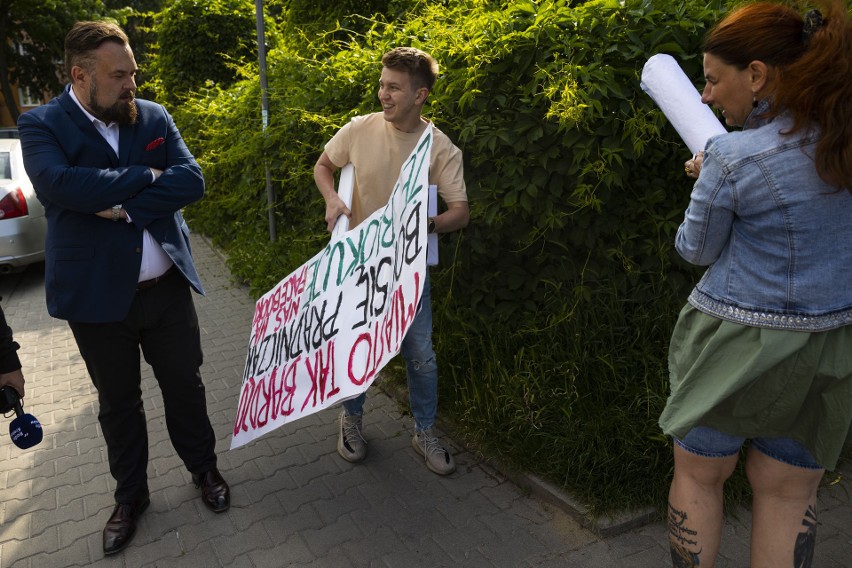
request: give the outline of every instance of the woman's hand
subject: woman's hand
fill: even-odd
[[[702,165],[704,152],[700,151],[684,163],[684,167],[686,175],[691,178],[696,179],[699,177],[700,170]]]

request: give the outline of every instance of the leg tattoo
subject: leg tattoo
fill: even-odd
[[[701,549],[696,552],[691,552],[686,546],[695,547],[698,545],[697,536],[697,531],[688,528],[685,524],[688,518],[686,512],[675,509],[669,502],[668,520],[671,556],[674,568],[693,568],[699,566],[700,562],[699,556]]]
[[[794,568],[811,568],[814,554],[816,537],[817,519],[815,506],[811,505],[805,513],[802,524],[806,529],[797,535],[796,542],[794,549]]]

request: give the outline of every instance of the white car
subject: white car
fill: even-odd
[[[0,136],[0,274],[19,271],[31,264],[43,261],[47,225],[42,204],[38,201],[31,183],[24,169],[20,140],[13,137],[5,138]]]

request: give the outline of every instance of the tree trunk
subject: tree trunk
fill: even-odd
[[[14,123],[16,123],[20,113],[17,103],[14,97],[14,92],[9,80],[8,67],[5,62],[5,55],[0,55],[0,90],[1,88],[5,104]]]

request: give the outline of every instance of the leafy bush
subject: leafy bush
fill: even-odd
[[[691,188],[680,167],[686,151],[638,83],[640,69],[649,56],[662,51],[677,56],[690,76],[699,77],[699,40],[717,12],[704,4],[596,1],[573,7],[557,2],[513,2],[505,11],[481,11],[475,21],[467,21],[435,52],[451,54],[434,111],[449,122],[467,156],[466,178],[472,181],[473,222],[458,244],[455,270],[435,280],[435,297],[450,298],[436,316],[438,352],[445,367],[442,394],[475,444],[520,469],[536,472],[563,485],[599,514],[665,503],[671,449],[656,423],[668,392],[666,354],[671,327],[696,274],[678,261],[671,245]],[[442,23],[424,22],[423,30],[451,26],[456,13],[444,13]],[[408,25],[417,34],[416,21]]]
[[[339,19],[355,15],[369,16],[375,14],[387,13],[389,0],[288,0],[286,3],[289,10],[288,18],[292,24],[302,27],[316,25],[332,28]]]
[[[443,71],[424,112],[463,149],[472,214],[471,226],[460,234],[442,237],[441,269],[433,271],[436,347],[442,367],[441,406],[467,440],[510,465],[548,477],[582,499],[597,514],[664,504],[672,451],[656,424],[667,394],[666,352],[671,327],[697,272],[678,261],[671,246],[692,186],[680,167],[688,152],[638,82],[643,63],[658,51],[675,55],[690,77],[700,77],[699,44],[705,29],[718,18],[722,3],[633,0],[597,0],[577,5],[559,0],[459,0],[443,2],[412,1],[413,10],[397,24],[377,17],[363,34],[281,34],[282,42],[269,53],[270,127],[262,131],[256,71],[242,69],[246,80],[187,101],[175,112],[183,133],[203,165],[208,185],[207,197],[187,211],[192,224],[228,250],[232,271],[260,294],[315,253],[326,241],[323,203],[313,183],[312,168],[326,140],[352,116],[377,110],[375,91],[382,53],[396,45],[416,45],[436,55]],[[266,223],[265,168],[275,181],[274,217],[278,239],[271,243]]]
[[[231,85],[237,78],[236,67],[257,60],[255,10],[252,0],[176,0],[161,13],[156,26],[158,51],[153,57],[152,65],[158,86],[156,90],[166,101],[177,103],[199,89],[213,85],[224,87]]]

